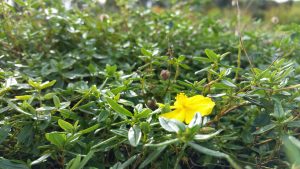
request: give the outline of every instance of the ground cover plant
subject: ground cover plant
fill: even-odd
[[[57,168],[75,169],[88,168],[218,168],[300,168],[299,115],[300,88],[299,49],[300,26],[296,23],[279,24],[264,20],[257,20],[244,15],[236,2],[230,10],[236,14],[231,17],[223,18],[218,14],[207,13],[205,8],[212,8],[208,1],[160,1],[151,8],[145,7],[141,1],[126,1],[122,0],[110,1],[105,5],[95,1],[74,1],[71,9],[59,1],[16,1],[13,7],[3,0],[0,5],[0,169]]]

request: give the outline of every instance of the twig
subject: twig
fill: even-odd
[[[297,88],[300,88],[300,84],[295,84],[297,85],[293,85],[286,87],[273,90],[276,91],[280,91],[285,90],[289,90]]]
[[[246,105],[250,103],[248,102],[243,102],[243,103],[236,105],[222,111],[217,115],[215,117],[212,121],[208,122],[208,125],[213,124],[211,123],[216,122],[220,120],[220,118],[233,110],[234,110],[244,105]]]
[[[235,0],[236,4],[237,12],[237,30],[236,28],[237,34],[238,32],[240,46],[241,48],[244,52],[250,65],[252,73],[254,74],[255,73],[253,69],[254,67],[254,65],[253,65],[251,60],[244,46],[242,38],[242,33],[240,27],[241,29],[241,24],[240,20],[241,16],[240,12],[239,1],[237,0]]]

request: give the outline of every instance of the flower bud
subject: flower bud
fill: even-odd
[[[109,15],[105,14],[101,14],[100,16],[99,14],[99,20],[102,22],[107,21],[109,19]]]
[[[166,70],[162,70],[160,74],[160,75],[163,80],[165,80],[169,79],[170,75],[170,71]]]
[[[278,24],[279,22],[279,18],[276,16],[274,16],[271,18],[271,22],[274,24]]]

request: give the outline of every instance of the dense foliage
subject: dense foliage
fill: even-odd
[[[296,24],[282,25],[250,20],[231,18],[221,18],[217,15],[204,15],[201,3],[185,1],[167,8],[157,6],[150,8],[141,7],[138,2],[117,0],[109,9],[95,2],[81,1],[74,5],[72,9],[66,9],[61,3],[54,1],[18,1],[14,7],[2,2],[0,6],[0,136],[0,169],[55,168],[77,169],[82,168],[186,168],[295,168],[300,166],[300,143],[297,139],[300,125],[299,114],[300,91],[299,56],[300,26]],[[197,113],[189,125],[176,121],[158,117],[163,113],[170,112],[176,95],[183,92],[188,96],[203,95],[211,98],[216,103],[212,113],[206,119]]]

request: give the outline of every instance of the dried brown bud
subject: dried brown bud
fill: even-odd
[[[163,80],[165,80],[169,79],[170,75],[170,71],[166,70],[162,70],[160,74],[160,75]]]
[[[152,110],[154,110],[158,108],[158,106],[156,104],[156,100],[155,99],[151,99],[147,101],[147,107],[151,109]]]

